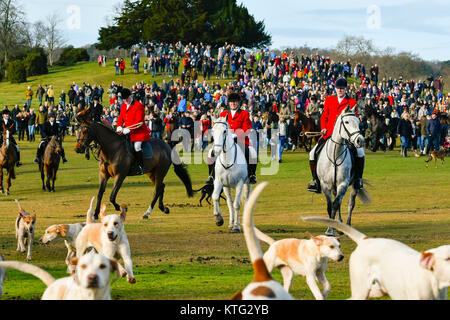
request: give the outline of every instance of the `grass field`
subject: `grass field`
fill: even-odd
[[[218,228],[213,221],[211,206],[198,207],[199,195],[188,200],[183,186],[171,169],[166,179],[165,202],[172,211],[168,216],[156,209],[148,221],[140,219],[150,201],[153,188],[144,177],[128,177],[118,196],[118,203],[127,203],[129,207],[125,229],[129,237],[137,283],[132,285],[121,279],[112,285],[113,299],[226,299],[253,279],[243,234],[228,234],[226,213],[224,226]],[[424,158],[401,158],[397,151],[385,153],[368,153],[365,177],[373,185],[369,190],[373,199],[373,204],[363,205],[357,201],[353,217],[353,225],[363,232],[374,237],[386,237],[400,240],[418,250],[423,250],[450,243],[450,205],[448,201],[450,171],[446,168],[425,168]],[[20,142],[24,165],[17,170],[17,179],[12,182],[11,195],[0,198],[0,249],[7,259],[25,261],[25,254],[17,253],[14,229],[14,222],[18,211],[13,199],[18,198],[26,210],[37,214],[36,241],[50,224],[82,222],[91,197],[97,193],[98,181],[97,161],[85,161],[84,156],[74,153],[74,137],[68,137],[64,144],[69,162],[61,166],[56,184],[56,193],[44,193],[41,189],[40,175],[36,164],[31,164],[38,143]],[[299,217],[310,215],[326,216],[326,205],[323,195],[314,195],[306,191],[306,184],[310,178],[307,153],[301,152],[286,152],[277,176],[262,176],[258,168],[259,181],[268,181],[269,185],[263,193],[255,213],[255,223],[264,232],[277,239],[289,237],[303,238],[305,230],[317,235],[326,229],[319,225],[305,223]],[[356,245],[346,237],[342,237],[342,247],[346,258],[341,262],[330,262],[326,273],[332,286],[329,299],[344,299],[350,297],[348,259]],[[9,269],[5,287],[4,299],[38,299],[45,288],[44,284],[32,276]],[[65,276],[66,268],[64,261],[66,250],[61,239],[48,246],[35,244],[31,262],[47,270],[57,278]],[[303,277],[295,277],[291,292],[296,299],[314,299]],[[188,167],[195,188],[201,187],[207,175],[207,165],[192,165]],[[275,278],[281,280],[280,272],[274,271]],[[108,204],[108,212],[113,212],[113,206]],[[222,200],[222,209],[227,212],[226,205]],[[110,183],[105,196],[109,199]]]

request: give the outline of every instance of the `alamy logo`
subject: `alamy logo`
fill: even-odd
[[[381,10],[379,6],[375,5],[372,5],[368,7],[366,12],[368,16],[366,24],[368,29],[374,30],[378,30],[381,29]]]
[[[69,30],[77,30],[81,28],[81,10],[80,6],[72,5],[67,8],[67,12],[69,16],[66,23]]]

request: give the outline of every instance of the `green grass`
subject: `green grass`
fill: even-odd
[[[137,283],[132,285],[121,279],[112,284],[112,297],[119,299],[226,299],[250,282],[253,276],[243,235],[228,233],[227,226],[228,215],[225,202],[221,202],[225,220],[224,226],[218,228],[214,223],[211,206],[198,207],[199,195],[189,200],[183,187],[171,168],[166,179],[165,203],[171,208],[171,214],[165,215],[156,208],[148,221],[140,219],[151,199],[153,188],[146,177],[128,177],[118,195],[118,203],[127,203],[129,207],[125,229],[129,237]],[[365,177],[373,185],[369,189],[374,202],[365,206],[358,201],[353,216],[353,226],[371,236],[397,239],[420,251],[450,242],[450,205],[448,201],[450,171],[446,168],[425,168],[424,158],[401,158],[397,151],[383,153],[368,153]],[[46,193],[42,191],[37,165],[31,163],[38,143],[20,142],[24,166],[17,169],[17,179],[12,182],[11,195],[0,198],[0,250],[7,259],[25,261],[25,254],[17,253],[14,231],[14,222],[18,211],[13,199],[18,198],[26,210],[37,214],[36,241],[50,224],[82,222],[91,197],[98,192],[98,166],[94,160],[88,161],[74,151],[74,137],[68,137],[64,144],[69,162],[61,166],[56,183],[56,193]],[[258,169],[258,181],[269,181],[269,186],[264,190],[255,213],[255,223],[264,232],[277,239],[289,237],[303,238],[306,231],[316,234],[323,233],[324,227],[302,221],[299,217],[309,215],[326,216],[326,204],[323,195],[314,195],[306,191],[306,185],[310,178],[307,153],[301,151],[285,153],[277,175],[263,177]],[[328,299],[344,299],[350,296],[348,258],[356,245],[344,236],[341,246],[346,257],[342,263],[330,262],[327,271],[332,288]],[[32,276],[10,269],[5,284],[4,299],[38,299],[45,288],[44,284]],[[64,261],[66,250],[61,239],[47,246],[35,244],[33,248],[32,263],[46,269],[57,278],[65,276],[66,267]],[[291,291],[295,299],[314,299],[303,278],[296,276]],[[194,186],[198,189],[207,177],[207,165],[192,165],[188,167]],[[104,196],[107,202],[112,186],[110,182]],[[275,278],[281,280],[280,272],[274,271]],[[113,213],[112,205],[108,204],[108,212]]]

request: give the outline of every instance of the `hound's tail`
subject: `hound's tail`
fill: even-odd
[[[94,223],[94,218],[93,220],[94,213],[93,208],[95,197],[94,195],[91,200],[90,207],[87,212],[86,217],[86,224]]]
[[[268,245],[272,245],[275,241],[274,239],[269,236],[265,234],[261,231],[255,227],[254,226],[254,230],[256,235],[258,239],[268,244]]]
[[[47,285],[47,287],[51,285],[55,280],[49,273],[42,269],[33,265],[27,263],[16,261],[0,261],[0,268],[11,268],[27,273],[31,274],[38,278],[42,281]]]
[[[317,217],[302,217],[303,220],[308,221],[316,222],[327,225],[327,226],[332,227],[344,233],[359,245],[360,241],[367,237],[366,235],[346,224],[344,224],[338,221],[325,218]]]
[[[253,220],[253,212],[258,198],[264,188],[267,184],[267,182],[263,182],[257,186],[251,194],[248,200],[245,205],[244,209],[243,218],[243,223],[244,235],[249,253],[251,261],[253,265],[254,271],[254,282],[259,282],[268,281],[272,279],[268,271],[263,259],[263,254],[257,237],[255,231]]]

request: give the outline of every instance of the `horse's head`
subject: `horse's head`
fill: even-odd
[[[63,154],[62,147],[62,141],[63,139],[62,134],[58,134],[58,135],[53,136],[51,142],[50,142],[54,147],[55,152],[61,156],[61,158]]]
[[[222,151],[226,151],[227,149],[227,144],[228,144],[234,141],[233,140],[231,136],[231,132],[228,124],[225,117],[224,119],[223,117],[216,120],[212,129],[212,133],[214,141],[214,145],[213,147],[216,155],[217,155]]]
[[[80,124],[79,128],[76,132],[76,137],[77,137],[76,141],[75,150],[78,153],[85,153],[85,151],[88,146],[92,142],[93,138],[91,134],[89,134],[89,126],[93,123],[90,109],[88,108],[82,110],[78,112],[75,118]]]
[[[356,109],[356,105],[351,109],[349,105],[340,115],[337,119],[335,125],[334,132],[336,132],[340,135],[342,139],[348,140],[354,147],[359,148],[364,147],[364,138],[360,131],[359,125],[360,121],[355,113]]]
[[[3,146],[6,148],[10,147],[9,146],[10,139],[10,135],[9,130],[7,130],[4,122],[2,122],[3,128]]]

